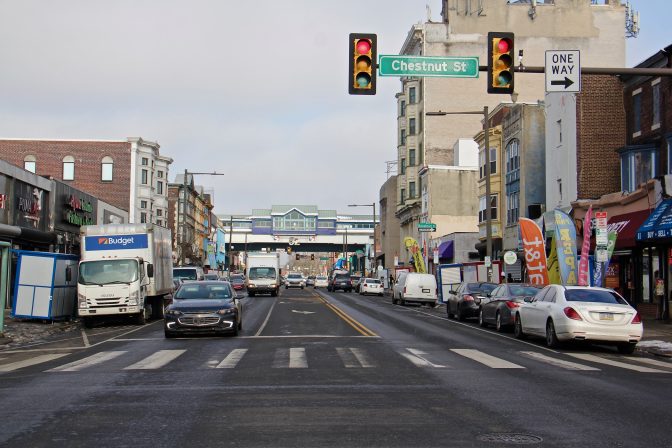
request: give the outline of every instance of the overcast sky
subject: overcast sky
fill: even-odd
[[[441,0],[254,0],[238,1],[210,0],[0,0],[0,137],[75,139],[123,139],[134,135],[160,143],[162,154],[172,157],[171,180],[185,169],[198,172],[219,171],[226,176],[197,176],[196,182],[214,191],[216,214],[243,213],[277,204],[314,204],[323,209],[356,212],[346,204],[377,202],[379,188],[386,179],[385,161],[396,159],[396,94],[401,86],[397,78],[379,78],[376,97],[347,95],[347,35],[351,32],[377,32],[380,54],[397,54],[412,24],[427,19],[426,5],[430,6],[433,19],[440,20]],[[672,41],[672,29],[667,22],[672,6],[670,0],[632,0],[633,6],[640,11],[642,31],[638,39],[628,39],[628,66],[633,66]]]

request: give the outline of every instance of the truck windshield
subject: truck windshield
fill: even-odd
[[[258,279],[276,279],[276,272],[275,268],[269,267],[251,267],[249,270],[249,280]]]
[[[81,284],[98,284],[121,283],[129,283],[138,280],[138,262],[135,260],[120,260],[111,259],[107,260],[89,261],[80,263],[78,282]]]

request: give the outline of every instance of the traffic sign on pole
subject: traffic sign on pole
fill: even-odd
[[[416,56],[390,55],[379,55],[379,61],[378,74],[381,76],[403,76],[426,77],[447,77],[478,78],[479,74],[479,57],[438,57]]]
[[[421,232],[435,232],[436,230],[436,224],[432,223],[420,222],[418,224],[418,231]]]
[[[581,89],[580,50],[547,50],[545,53],[545,76],[546,92],[571,92],[578,93]]]

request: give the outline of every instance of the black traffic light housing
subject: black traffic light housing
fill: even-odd
[[[311,257],[311,261],[314,261],[315,258],[314,254],[311,254],[310,259]]]
[[[514,58],[514,33],[504,32],[489,32],[487,37],[488,41],[488,84],[487,89],[488,93],[499,94],[510,94],[514,92],[514,75],[515,71]]]
[[[377,51],[377,35],[364,33],[351,33],[349,36],[349,67],[348,78],[349,94],[354,95],[376,95],[376,89]]]

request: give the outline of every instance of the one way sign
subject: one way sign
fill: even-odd
[[[546,92],[580,92],[581,86],[580,50],[547,50],[545,53],[545,76]]]

